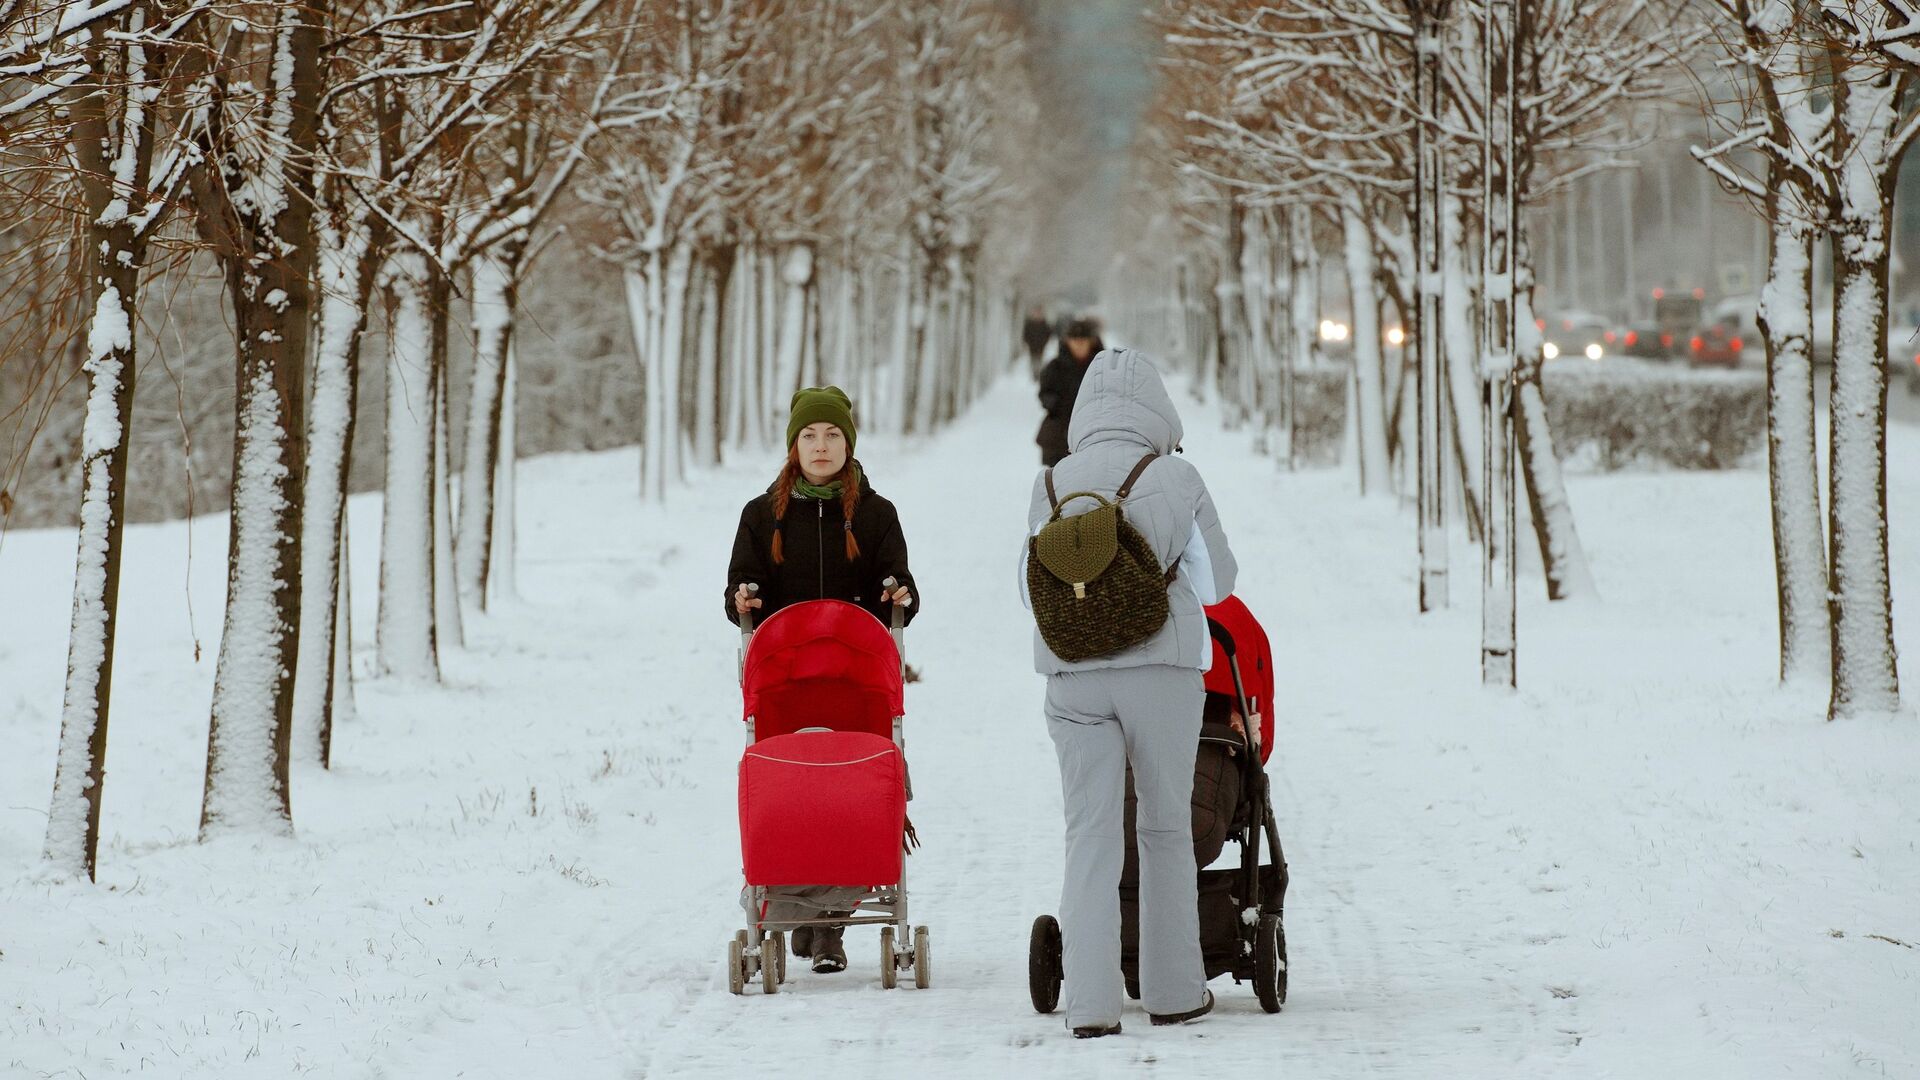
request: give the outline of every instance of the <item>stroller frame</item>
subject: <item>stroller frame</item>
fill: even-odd
[[[815,890],[820,886],[747,886],[745,897],[757,915],[748,928],[737,931],[730,945],[727,964],[731,992],[741,995],[746,981],[758,973],[764,994],[777,993],[786,976],[786,934],[796,929],[880,925],[882,952],[881,979],[883,989],[895,988],[900,971],[912,970],[916,987],[925,989],[931,985],[930,928],[910,926],[906,865],[903,858],[898,881],[859,893],[848,891],[835,897],[830,906],[797,890]],[[895,605],[889,629],[905,679],[904,608]],[[739,676],[744,687],[747,651],[755,630],[751,610],[740,619]],[[766,913],[775,901],[811,909],[820,914],[810,918],[768,919]],[[891,741],[905,758],[904,715],[891,717]],[[750,715],[745,722],[745,745],[751,747],[757,742],[756,719]],[[845,916],[828,916],[823,912],[851,904],[852,910]],[[883,584],[890,590],[897,583],[890,577]],[[758,593],[757,585],[747,584],[749,594]],[[802,728],[797,731],[832,730],[827,728]],[[911,797],[910,778],[906,793]]]

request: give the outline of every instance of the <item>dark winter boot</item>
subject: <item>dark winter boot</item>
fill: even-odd
[[[809,926],[801,926],[792,931],[789,938],[792,954],[799,958],[811,958],[814,928]]]
[[[836,973],[846,970],[847,958],[843,945],[844,927],[823,927],[815,929],[811,940],[812,970],[817,973]]]

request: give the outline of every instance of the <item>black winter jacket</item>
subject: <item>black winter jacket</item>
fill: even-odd
[[[1042,368],[1039,378],[1039,400],[1045,413],[1036,437],[1036,443],[1041,448],[1043,465],[1050,467],[1069,454],[1068,433],[1072,411],[1084,376],[1092,361],[1105,347],[1096,337],[1087,362],[1076,361],[1063,343],[1058,354]]]
[[[725,613],[731,622],[739,622],[732,598],[740,583],[756,583],[763,606],[755,610],[756,622],[791,604],[814,599],[837,599],[856,603],[890,626],[892,604],[881,600],[882,582],[890,576],[910,590],[914,602],[904,612],[909,623],[920,611],[923,600],[908,566],[907,547],[894,504],[875,493],[863,475],[860,500],[851,525],[861,556],[849,564],[844,547],[845,523],[839,501],[817,501],[796,493],[789,499],[783,539],[784,562],[775,565],[771,547],[776,530],[772,490],[749,501],[743,509],[730,560],[725,596]]]

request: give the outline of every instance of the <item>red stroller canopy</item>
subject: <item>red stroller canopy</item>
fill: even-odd
[[[753,634],[746,656],[743,675],[744,717],[755,720],[755,741],[812,727],[823,727],[838,731],[862,731],[891,738],[893,718],[905,715],[899,653],[887,628],[868,611],[844,601],[822,600],[789,605],[768,618]]]
[[[1273,744],[1274,710],[1272,701],[1275,683],[1270,643],[1262,627],[1242,601],[1232,595],[1219,603],[1205,608],[1206,616],[1223,627],[1234,642],[1242,681],[1249,703],[1261,716],[1261,757],[1264,762],[1271,755]],[[1233,697],[1235,690],[1227,656],[1219,641],[1213,640],[1213,664],[1204,677],[1205,690]]]

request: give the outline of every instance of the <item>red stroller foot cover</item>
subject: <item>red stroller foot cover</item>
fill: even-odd
[[[744,875],[749,886],[840,885],[872,886],[896,884],[901,879],[905,797],[904,765],[898,749],[889,739],[868,732],[797,732],[760,740],[747,749],[741,761],[738,794]]]

